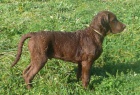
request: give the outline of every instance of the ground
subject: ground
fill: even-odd
[[[84,95],[139,95],[140,93],[140,56],[140,11],[139,13],[140,4],[139,6],[140,1],[136,0],[101,0],[66,0],[1,0],[0,3],[0,66],[0,94],[3,95],[34,95]],[[22,71],[26,68],[30,61],[29,53],[27,47],[27,41],[25,44],[23,49],[23,53],[21,59],[18,63],[14,68],[9,68],[15,58],[18,43],[22,34],[25,34],[29,32],[36,32],[40,30],[56,30],[72,32],[79,29],[83,29],[88,26],[93,16],[95,16],[98,12],[103,10],[108,10],[116,14],[119,20],[126,24],[126,29],[121,33],[114,35],[111,34],[106,37],[103,44],[103,52],[99,59],[95,62],[92,68],[91,75],[92,73],[90,84],[87,90],[83,89],[81,82],[76,82],[76,77],[77,65],[67,62],[60,60],[53,59],[48,61],[44,68],[40,71],[33,81],[34,87],[30,90],[26,90],[24,81],[22,77]]]

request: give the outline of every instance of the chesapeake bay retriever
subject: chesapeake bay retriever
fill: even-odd
[[[102,45],[104,37],[109,33],[113,33],[114,34],[123,31],[126,26],[124,24],[117,20],[116,16],[111,12],[107,11],[100,11],[94,18],[88,27],[83,30],[79,30],[74,32],[61,32],[57,31],[51,32],[53,31],[47,31],[33,32],[23,35],[20,41],[18,46],[18,50],[16,58],[12,65],[12,67],[18,62],[21,56],[23,44],[26,39],[30,38],[28,45],[29,51],[30,51],[31,59],[30,65],[23,71],[23,77],[27,86],[28,89],[32,88],[31,87],[31,82],[35,76],[42,68],[44,66],[48,59],[54,58],[72,62],[77,63],[78,65],[77,79],[79,80],[81,77],[83,86],[85,89],[88,85],[90,80],[90,72],[93,62],[101,55],[102,51]]]

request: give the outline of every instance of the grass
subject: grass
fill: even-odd
[[[140,93],[140,56],[140,17],[139,6],[140,1],[136,0],[99,0],[94,1],[90,0],[52,0],[54,1],[48,0],[0,0],[0,63],[0,94],[3,95],[66,95],[122,95],[139,95]],[[119,19],[120,20],[127,25],[126,30],[122,33],[114,35],[108,35],[105,39],[103,45],[104,51],[98,60],[94,64],[92,67],[91,78],[90,84],[88,89],[86,90],[82,88],[81,83],[76,81],[76,75],[77,65],[67,62],[60,60],[53,59],[48,61],[44,68],[38,73],[33,82],[34,88],[30,90],[25,89],[25,84],[22,77],[22,72],[29,63],[29,55],[27,47],[27,41],[25,44],[23,50],[22,58],[14,68],[10,68],[11,63],[14,61],[17,49],[17,45],[22,34],[27,33],[31,31],[48,30],[58,30],[71,32],[79,29],[83,29],[88,26],[93,16],[97,14],[100,10],[109,10],[116,14]]]

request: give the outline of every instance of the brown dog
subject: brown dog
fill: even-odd
[[[90,70],[94,61],[101,55],[102,51],[102,43],[105,36],[109,33],[118,33],[124,30],[125,26],[126,27],[123,23],[119,22],[114,14],[108,11],[102,11],[97,14],[89,26],[83,30],[79,30],[75,32],[57,32],[45,31],[30,33],[23,35],[18,46],[18,50],[17,54],[16,59],[12,65],[12,67],[18,62],[21,56],[23,44],[26,39],[30,38],[28,45],[29,51],[30,51],[31,59],[30,65],[24,70],[23,75],[26,84],[28,89],[31,88],[31,82],[35,76],[41,69],[44,66],[48,59],[55,58],[61,59],[67,61],[78,63],[78,66],[77,79],[82,78],[82,83],[85,88],[88,86],[90,79]]]

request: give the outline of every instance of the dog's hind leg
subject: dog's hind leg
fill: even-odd
[[[47,54],[46,56],[47,47],[43,47],[40,45],[36,45],[34,41],[35,40],[30,39],[32,40],[30,40],[28,45],[31,57],[31,61],[29,66],[25,69],[23,73],[23,77],[25,81],[26,85],[27,83],[27,88],[30,89],[32,85],[31,84],[32,81],[35,76],[44,66],[48,59]]]
[[[31,67],[31,63],[23,72],[23,75],[25,75],[30,68]]]
[[[30,52],[31,60],[30,65],[25,69],[23,73],[23,77],[25,81],[26,85],[27,83],[27,88],[30,89],[32,85],[31,84],[32,81],[35,76],[44,66],[48,59],[47,53],[48,47],[48,43],[49,45],[50,40],[45,39],[44,36],[35,36],[37,37],[33,37],[29,40],[28,47]]]
[[[32,81],[35,76],[44,66],[47,61],[47,59],[46,55],[42,56],[41,54],[41,56],[37,55],[36,56],[34,59],[32,56],[31,60],[32,58],[31,63],[31,65],[30,65],[26,68],[24,73],[23,74],[24,79],[26,84],[27,84],[27,88],[30,89],[32,85],[31,84]]]

